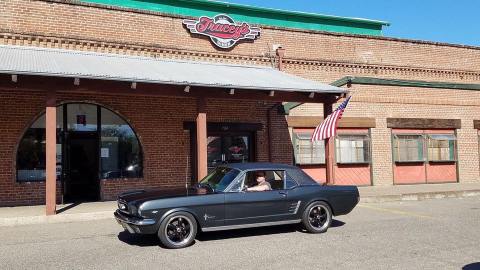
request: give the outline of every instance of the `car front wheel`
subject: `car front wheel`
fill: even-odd
[[[184,212],[176,212],[171,214],[164,219],[161,224],[158,232],[158,236],[161,242],[165,247],[174,249],[187,247],[194,241],[197,231],[197,224],[195,219],[190,213]]]
[[[311,233],[322,233],[327,231],[331,224],[332,220],[332,213],[331,209],[328,204],[322,201],[318,201],[310,204],[305,210],[302,218],[302,222],[306,230]]]

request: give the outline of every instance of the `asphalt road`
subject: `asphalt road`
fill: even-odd
[[[336,217],[332,228],[325,234],[314,235],[301,232],[294,226],[286,226],[207,233],[200,235],[193,246],[179,250],[168,250],[160,247],[156,237],[134,236],[124,232],[114,220],[100,220],[88,222],[20,226],[16,227],[0,227],[0,269],[278,269],[480,269],[480,196],[463,199],[450,199],[359,205],[350,215]]]

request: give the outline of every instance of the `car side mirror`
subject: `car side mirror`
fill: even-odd
[[[247,188],[249,188],[247,186],[243,186],[241,191],[243,192],[247,192]]]

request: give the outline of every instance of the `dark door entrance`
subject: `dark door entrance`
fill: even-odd
[[[208,144],[207,149],[208,154],[207,157],[207,163],[209,172],[219,165],[226,163],[231,163],[248,162],[253,161],[253,134],[249,132],[242,133],[238,132],[232,133],[222,132],[218,132],[214,133],[209,133],[207,140]]]
[[[210,172],[217,166],[225,163],[246,162],[256,162],[256,133],[262,130],[263,125],[259,123],[235,123],[207,122],[207,162],[208,172]],[[190,131],[191,161],[190,163],[192,172],[191,177],[192,185],[200,181],[197,177],[197,157],[196,134],[196,126],[195,122],[184,122],[184,129]]]
[[[66,137],[64,179],[63,177],[64,185],[64,200],[67,202],[90,201],[95,201],[99,199],[99,182],[98,173],[99,155],[98,132],[83,132],[69,132]]]

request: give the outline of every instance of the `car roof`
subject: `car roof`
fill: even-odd
[[[299,185],[318,185],[318,183],[301,169],[295,166],[291,165],[277,163],[261,162],[251,162],[249,163],[232,163],[221,165],[224,167],[235,169],[242,171],[257,170],[285,170],[295,181]]]
[[[231,163],[223,165],[225,167],[237,169],[242,171],[247,170],[263,170],[261,169],[270,170],[279,170],[294,169],[298,169],[297,167],[290,165],[277,163],[263,162],[248,162],[246,163]]]

